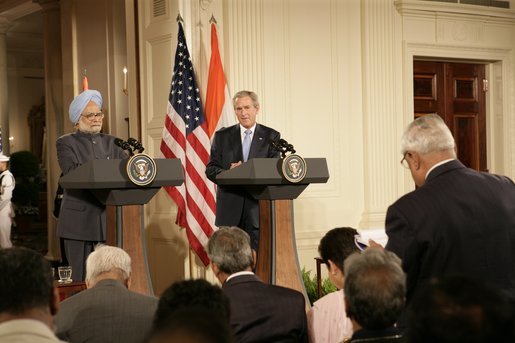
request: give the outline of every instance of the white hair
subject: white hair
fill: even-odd
[[[441,117],[436,114],[429,114],[416,119],[407,126],[401,139],[401,153],[404,154],[408,151],[414,151],[423,154],[439,151],[451,150],[454,154],[455,142],[451,132]]]
[[[116,247],[105,245],[97,245],[92,253],[88,257],[86,263],[86,282],[94,282],[98,276],[107,272],[118,272],[122,276],[123,280],[127,280],[131,273],[131,258],[123,249]]]

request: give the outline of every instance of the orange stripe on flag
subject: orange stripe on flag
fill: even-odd
[[[224,73],[220,56],[216,27],[214,23],[211,26],[211,55],[209,68],[207,89],[205,109],[206,119],[208,126],[208,136],[211,138],[216,129],[217,125],[222,114],[222,109],[226,100],[225,98],[224,91],[226,84]]]

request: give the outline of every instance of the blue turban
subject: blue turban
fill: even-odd
[[[95,90],[85,90],[77,96],[74,99],[71,103],[69,109],[69,115],[70,121],[74,124],[79,122],[81,114],[87,106],[90,101],[92,101],[97,104],[100,109],[102,108],[102,97],[99,91]]]

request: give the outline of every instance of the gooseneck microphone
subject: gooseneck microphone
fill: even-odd
[[[292,144],[290,144],[285,140],[281,138],[282,139],[275,140],[277,141],[271,140],[269,142],[270,146],[275,150],[281,153],[282,158],[284,158],[288,152],[293,153],[293,154],[296,152]]]
[[[134,149],[134,150],[138,150],[138,153],[142,153],[144,151],[144,147],[143,147],[141,142],[140,142],[134,138],[130,137],[127,141]]]
[[[114,144],[118,146],[124,150],[128,151],[130,156],[131,156],[134,154],[130,144],[128,142],[124,141],[123,140],[119,138],[115,138],[114,140]]]

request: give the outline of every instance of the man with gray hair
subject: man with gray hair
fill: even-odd
[[[208,243],[208,252],[213,272],[222,284],[222,290],[229,299],[231,316],[230,320],[237,342],[307,342],[307,326],[304,297],[299,291],[279,286],[266,284],[257,278],[252,271],[255,261],[255,252],[251,248],[249,235],[238,227],[224,227],[213,233]]]
[[[394,325],[402,311],[405,303],[406,281],[405,275],[402,269],[400,259],[393,253],[382,249],[368,248],[362,253],[354,253],[344,261],[344,273],[345,277],[344,286],[346,312],[352,323],[354,332],[350,342],[387,342],[401,341],[402,337],[401,333]]]
[[[415,119],[406,129],[401,141],[402,162],[408,168],[418,188],[403,196],[388,208],[386,219],[386,232],[389,238],[385,248],[395,253],[402,259],[403,267],[407,275],[407,299],[409,303],[420,287],[432,278],[457,273],[473,278],[485,280],[515,296],[515,270],[513,263],[515,256],[515,185],[508,177],[480,172],[465,167],[456,157],[456,145],[449,129],[438,115],[431,114]]]
[[[61,305],[61,310],[56,318],[57,335],[61,338],[74,343],[86,342],[93,343],[98,342],[143,343],[151,328],[153,318],[158,302],[157,298],[136,293],[128,290],[130,284],[131,268],[131,258],[123,249],[105,245],[99,245],[88,257],[86,264],[86,284],[88,289],[77,294],[65,300]]]

